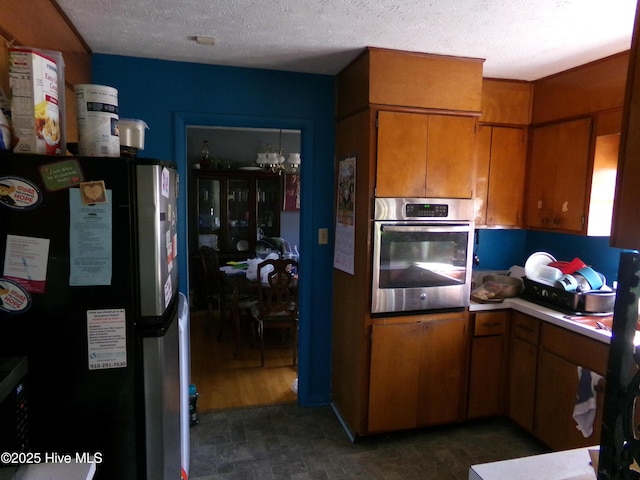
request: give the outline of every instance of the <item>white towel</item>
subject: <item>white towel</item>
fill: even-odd
[[[577,372],[579,381],[578,388],[576,395],[576,401],[572,416],[577,424],[576,428],[587,438],[591,436],[593,432],[593,425],[596,413],[596,396],[597,394],[595,389],[602,377],[596,373],[590,371],[581,367],[577,367]]]

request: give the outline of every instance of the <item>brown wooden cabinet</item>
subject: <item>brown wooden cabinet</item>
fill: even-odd
[[[608,236],[611,228],[621,123],[621,109],[616,109],[579,119],[534,128],[528,182],[527,209],[527,225],[532,228],[563,231],[596,236]]]
[[[510,358],[509,363],[509,415],[513,420],[527,431],[532,432],[533,427],[535,404],[536,382],[540,320],[525,314],[514,312],[512,317]]]
[[[582,233],[585,225],[585,211],[592,119],[588,117],[533,128],[531,154],[528,174],[527,217],[527,227],[577,233]]]
[[[604,393],[596,394],[597,406],[592,435],[586,438],[576,427],[576,422],[572,417],[579,382],[578,366],[588,369],[602,376],[606,375],[608,356],[608,345],[550,324],[543,324],[542,336],[537,375],[534,433],[537,438],[555,450],[564,450],[592,445],[600,443],[600,438]]]
[[[470,339],[468,328],[463,334],[458,330],[466,326],[466,313],[455,314],[458,320],[426,322],[405,317],[373,318],[371,314],[371,261],[373,196],[419,197],[432,196],[472,198],[475,163],[475,134],[473,130],[480,112],[482,84],[482,60],[450,57],[369,48],[338,74],[336,82],[336,172],[339,160],[355,157],[355,208],[353,272],[333,269],[332,398],[334,408],[349,432],[355,436],[418,425],[455,421],[463,417],[466,407],[466,359]],[[441,343],[427,346],[429,338],[439,338]],[[408,396],[416,407],[407,408]],[[414,345],[415,335],[420,339],[419,347]],[[413,381],[397,381],[405,375]],[[397,340],[385,342],[388,337]]]
[[[506,340],[505,335],[510,314],[509,310],[481,312],[473,314],[473,334],[469,372],[469,382],[467,416],[473,418],[500,414],[504,413],[505,382],[506,370]]]
[[[481,125],[478,130],[476,185],[475,197],[476,201],[476,215],[475,220],[476,226],[522,227],[523,223],[524,189],[526,165],[526,149],[527,127],[509,127]]]
[[[390,319],[377,319],[371,331],[371,358],[369,398],[368,431],[375,432],[405,429],[428,425],[451,423],[460,421],[464,415],[468,333],[468,317],[466,312],[413,316]]]
[[[477,118],[473,117],[384,111],[378,111],[376,190],[376,197],[420,197],[471,198],[473,193],[476,132]]]

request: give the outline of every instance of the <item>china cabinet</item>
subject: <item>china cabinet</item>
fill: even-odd
[[[282,177],[275,174],[264,173],[260,171],[216,171],[196,170],[194,194],[198,196],[194,201],[195,209],[192,209],[194,217],[192,224],[198,244],[210,246],[220,252],[221,257],[232,258],[246,256],[255,252],[257,240],[263,237],[278,237],[280,233],[280,213],[282,206]]]

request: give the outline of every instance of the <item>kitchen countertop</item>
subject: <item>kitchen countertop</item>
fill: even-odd
[[[530,480],[595,480],[596,476],[591,461],[589,450],[599,450],[599,446],[589,447],[537,455],[496,462],[470,466],[468,480],[502,480],[507,479]]]
[[[548,308],[523,299],[518,297],[505,299],[500,303],[479,303],[472,301],[469,306],[469,312],[478,312],[505,309],[512,309],[532,316],[542,320],[607,344],[611,341],[611,332],[603,329],[597,329],[570,319],[571,315]],[[635,344],[640,345],[640,335],[636,334]],[[584,318],[594,318],[585,316]]]

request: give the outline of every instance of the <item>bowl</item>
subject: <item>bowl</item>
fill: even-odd
[[[539,275],[539,270],[541,266],[547,266],[551,263],[556,261],[555,257],[548,253],[544,252],[535,252],[529,256],[525,263],[525,274],[529,279],[535,280]]]
[[[494,295],[499,298],[509,298],[518,296],[522,291],[524,286],[522,280],[518,278],[506,275],[494,274],[483,276],[483,282],[493,282],[499,284],[502,288]]]

